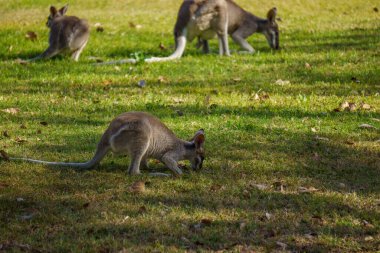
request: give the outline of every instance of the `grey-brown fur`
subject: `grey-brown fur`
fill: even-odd
[[[232,0],[226,0],[227,4],[228,14],[228,33],[236,43],[240,45],[242,49],[243,49],[251,53],[255,52],[254,51],[253,47],[245,40],[254,33],[258,32],[264,34],[267,40],[270,47],[274,49],[279,49],[279,30],[276,21],[277,8],[273,8],[268,11],[266,19],[260,18],[245,10],[239,6]],[[200,37],[201,43],[205,52],[208,52],[208,45],[207,41]]]
[[[202,167],[204,156],[204,147],[205,135],[202,129],[198,131],[190,141],[181,140],[157,118],[145,112],[127,112],[116,117],[111,123],[101,138],[94,156],[90,161],[83,163],[73,163],[49,162],[24,158],[10,158],[14,160],[22,160],[50,165],[76,167],[86,169],[91,168],[98,164],[109,151],[118,154],[129,154],[131,161],[128,171],[131,174],[140,174],[140,165],[147,168],[147,162],[149,158],[159,159],[162,162],[177,175],[181,175],[182,171],[178,166],[177,162],[183,160],[190,160],[193,169],[198,169]]]
[[[50,7],[50,14],[47,21],[46,25],[50,28],[49,41],[49,46],[42,54],[30,60],[35,60],[43,58],[49,58],[61,53],[70,53],[72,58],[76,61],[78,61],[80,55],[87,43],[89,36],[90,31],[89,26],[86,20],[73,16],[64,16],[67,11],[68,7],[67,5],[58,10],[53,6]]]

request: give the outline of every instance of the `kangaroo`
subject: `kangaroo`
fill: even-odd
[[[130,154],[131,160],[128,171],[129,174],[140,174],[140,165],[148,169],[148,159],[151,158],[157,159],[164,163],[168,168],[174,172],[177,177],[183,173],[176,162],[183,160],[189,160],[191,164],[192,169],[196,170],[202,168],[204,157],[204,150],[205,134],[203,128],[196,132],[193,138],[189,141],[181,140],[157,118],[145,112],[128,112],[118,116],[112,120],[109,126],[102,136],[92,159],[83,163],[48,162],[44,161],[25,158],[9,158],[12,160],[20,160],[49,165],[74,167],[84,169],[90,169],[97,165],[109,151],[118,154]]]
[[[82,52],[88,41],[89,35],[89,26],[86,20],[73,16],[64,16],[68,9],[68,5],[67,5],[58,10],[53,6],[50,7],[50,14],[48,17],[46,25],[50,28],[49,41],[49,47],[40,55],[30,60],[30,61],[34,61],[40,59],[46,58],[50,58],[58,54],[69,51],[73,60],[78,61],[79,57]]]
[[[208,40],[212,38],[217,34],[219,41],[219,55],[230,55],[228,45],[227,34],[231,35],[232,39],[245,50],[250,53],[254,53],[254,48],[245,40],[251,35],[256,32],[264,34],[271,48],[275,49],[279,49],[279,33],[278,26],[275,19],[277,12],[277,8],[272,8],[267,15],[267,19],[260,18],[246,11],[239,6],[232,0],[184,0],[180,8],[174,30],[174,36],[176,44],[176,49],[174,53],[167,57],[155,57],[144,60],[148,62],[166,61],[180,58],[183,55],[187,41],[191,41],[197,36],[205,54],[209,52]]]

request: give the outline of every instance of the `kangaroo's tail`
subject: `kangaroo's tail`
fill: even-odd
[[[82,163],[73,163],[57,162],[53,162],[38,160],[26,158],[8,158],[11,160],[19,160],[26,161],[34,163],[49,165],[54,166],[61,166],[77,168],[84,169],[89,169],[93,167],[99,163],[108,152],[110,148],[108,147],[98,147],[97,151],[95,153],[94,157],[90,160],[86,162]]]
[[[176,49],[174,53],[167,57],[154,57],[146,59],[145,58],[145,62],[151,63],[152,62],[157,62],[168,61],[177,59],[181,58],[184,52],[186,45],[187,39],[186,37],[187,33],[186,29],[187,28],[183,29],[181,35],[179,35],[176,39]]]

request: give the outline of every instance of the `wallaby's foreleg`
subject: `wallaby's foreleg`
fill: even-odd
[[[171,170],[175,173],[176,176],[179,176],[183,174],[183,173],[179,167],[178,166],[177,161],[176,161],[169,155],[164,155],[162,158],[162,162]]]
[[[88,41],[87,39],[80,48],[73,52],[72,57],[73,60],[74,58],[74,61],[78,61],[79,58],[81,53],[82,53],[82,52]]]
[[[234,41],[238,44],[239,44],[242,49],[247,51],[249,53],[253,53],[255,52],[254,48],[250,45],[240,33],[238,29],[237,31],[232,34],[231,36]]]

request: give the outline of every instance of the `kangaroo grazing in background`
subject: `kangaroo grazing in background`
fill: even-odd
[[[196,37],[198,37],[203,46],[204,53],[209,51],[208,40],[217,35],[219,39],[219,55],[230,55],[228,44],[227,34],[231,35],[234,41],[240,45],[245,50],[250,53],[254,52],[253,47],[245,40],[251,35],[256,32],[264,34],[271,48],[275,49],[279,49],[279,32],[276,20],[277,8],[272,8],[267,15],[267,19],[260,18],[246,11],[239,6],[232,0],[184,0],[180,8],[174,30],[174,36],[176,44],[176,49],[174,53],[167,57],[155,57],[144,60],[147,62],[154,62],[171,60],[180,58],[183,54],[186,46],[186,42],[191,41]]]
[[[178,166],[177,162],[183,160],[189,160],[191,164],[192,170],[201,169],[204,158],[204,150],[205,134],[203,129],[199,130],[190,141],[181,140],[157,118],[145,112],[127,112],[116,117],[111,123],[101,138],[96,150],[95,154],[92,159],[86,162],[82,163],[49,162],[25,158],[9,158],[12,160],[21,160],[49,165],[74,167],[78,168],[87,169],[92,168],[100,162],[106,154],[110,151],[117,154],[130,154],[131,160],[128,170],[129,174],[140,174],[140,165],[146,168],[148,167],[147,160],[150,158],[158,159],[162,162],[178,176],[182,174],[181,170]]]
[[[58,10],[53,6],[50,7],[50,14],[47,21],[46,25],[50,28],[49,41],[49,47],[40,55],[30,60],[32,61],[44,58],[50,58],[60,53],[69,52],[74,60],[78,61],[80,55],[87,43],[89,36],[89,26],[86,20],[73,16],[64,16],[68,9],[68,5],[67,5]]]

